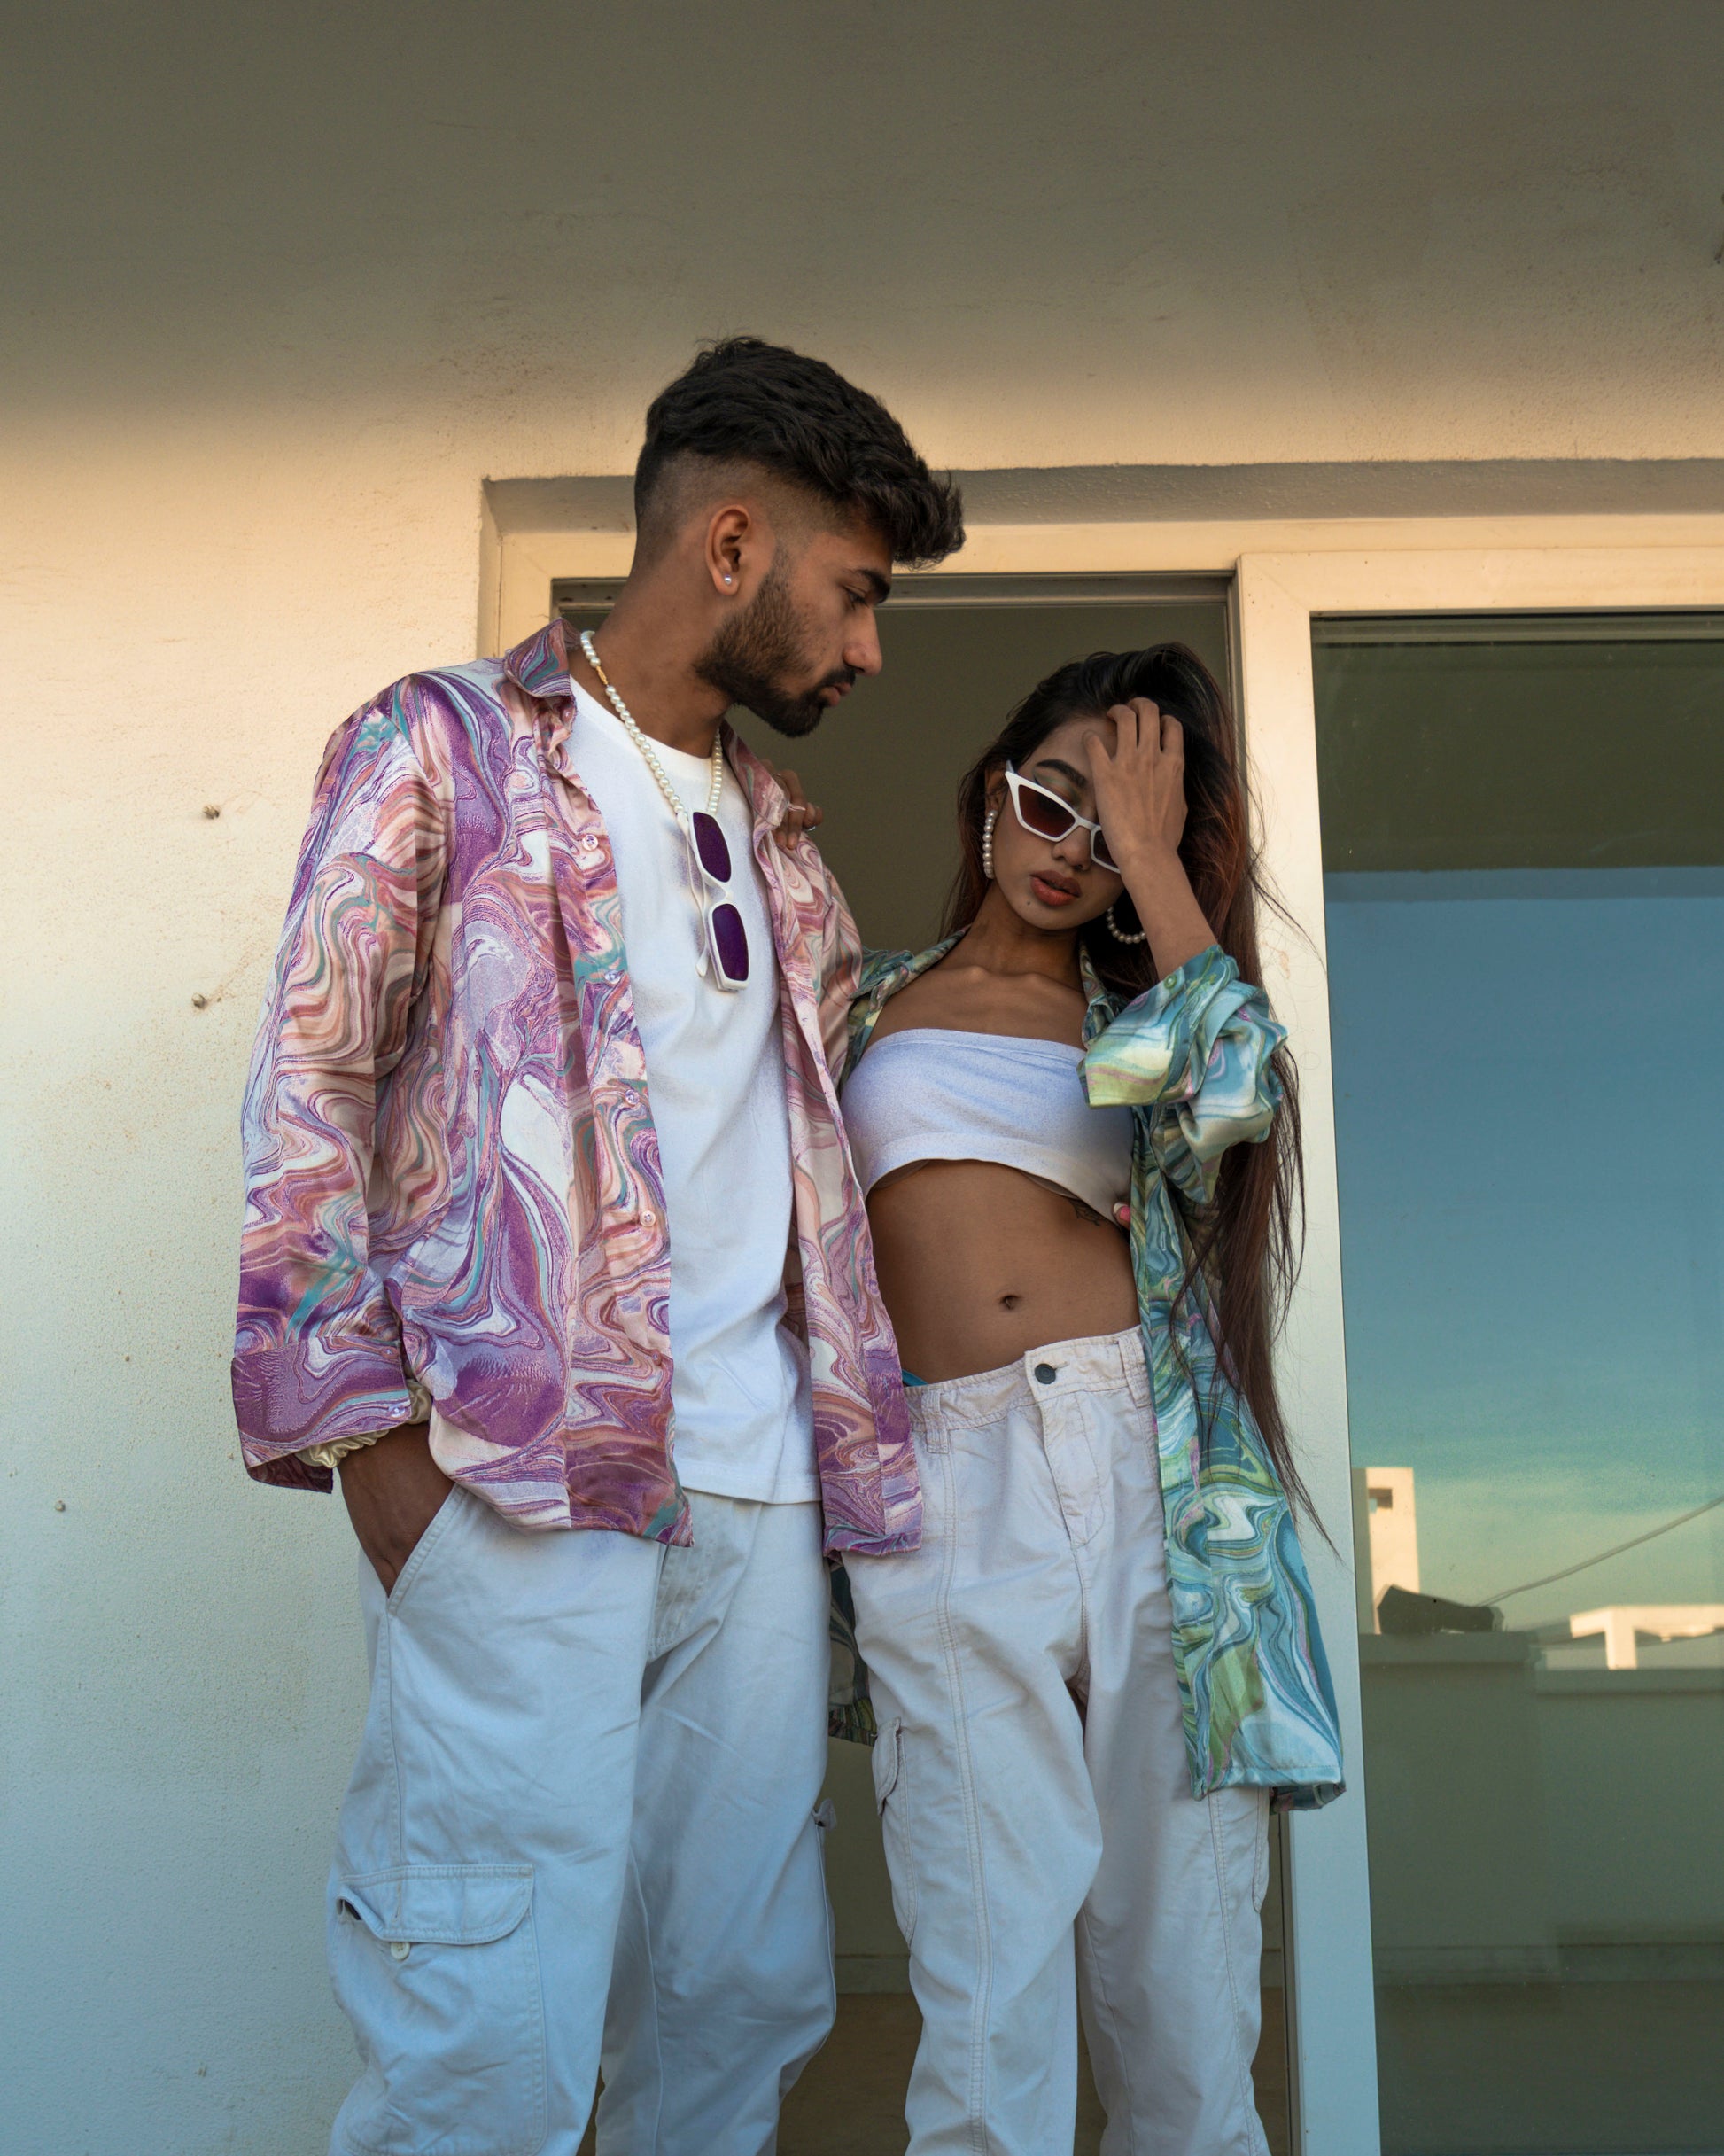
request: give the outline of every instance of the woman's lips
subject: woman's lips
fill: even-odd
[[[1076,886],[1067,886],[1040,875],[1033,875],[1030,880],[1032,889],[1041,902],[1053,907],[1061,907],[1074,901],[1078,895]]]

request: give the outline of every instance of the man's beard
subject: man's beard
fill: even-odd
[[[854,683],[856,670],[842,666],[806,690],[791,693],[782,684],[805,672],[806,658],[787,577],[776,563],[764,580],[753,602],[725,623],[695,665],[696,675],[734,704],[749,709],[780,735],[794,738],[809,735],[827,714],[820,693],[828,687]]]

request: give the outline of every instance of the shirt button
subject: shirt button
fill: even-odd
[[[389,1951],[392,1958],[400,1962],[408,1958],[411,1950],[409,1942],[403,1941],[390,1942]]]
[[[1045,1385],[1054,1382],[1058,1374],[1056,1366],[1045,1362],[1037,1364],[1034,1368],[1034,1375],[1038,1382]]]

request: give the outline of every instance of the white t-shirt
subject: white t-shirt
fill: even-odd
[[[735,1498],[790,1503],[818,1498],[807,1349],[785,1323],[784,1272],[792,1218],[791,1153],[779,1011],[779,980],[767,898],[752,849],[752,814],[740,782],[728,767],[717,814],[731,851],[730,895],[746,926],[751,967],[745,986],[732,993],[696,971],[704,938],[684,838],[645,760],[612,712],[575,684],[576,713],[566,749],[571,766],[602,814],[616,860],[628,974],[663,1167],[670,1249],[670,1332],[677,1471],[686,1488]],[[686,807],[704,808],[711,780],[709,762],[655,743],[656,755]]]

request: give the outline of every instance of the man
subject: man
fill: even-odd
[[[962,542],[959,506],[880,404],[812,359],[741,338],[710,348],[651,405],[636,476],[637,555],[614,611],[584,651],[557,623],[503,658],[408,677],[353,715],[326,751],[245,1103],[247,1194],[234,1390],[248,1469],[262,1481],[327,1491],[338,1471],[358,1543],[374,1687],[358,1763],[341,1812],[329,1904],[331,1972],[364,2064],[334,2126],[334,2151],[575,2156],[602,2063],[602,2150],[749,2156],[773,2147],[780,2100],[829,2028],[834,2004],[819,1827],[827,1664],[825,1551],[912,1548],[920,1506],[897,1371],[833,1090],[858,951],[843,903],[774,778],[721,723],[733,702],[796,736],[881,664],[874,617],[896,561],[936,561]]]

